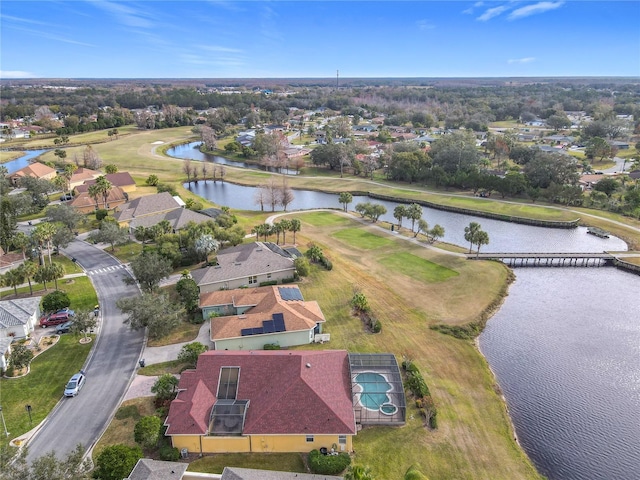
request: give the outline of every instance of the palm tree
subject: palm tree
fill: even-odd
[[[32,234],[41,246],[46,243],[48,253],[49,263],[52,264],[51,253],[51,241],[53,237],[57,232],[57,228],[54,224],[47,222],[40,222],[34,229]]]
[[[294,233],[292,234],[294,235],[293,240],[294,246],[296,243],[296,232],[300,231],[301,229],[301,221],[298,219],[294,218],[290,220],[290,226],[289,230]]]
[[[407,210],[405,206],[403,205],[397,205],[394,209],[394,210],[393,214],[394,218],[398,220],[398,232],[401,228],[402,224],[402,219],[407,216]]]
[[[112,188],[112,183],[104,176],[99,176],[96,180],[95,186],[98,186],[98,189],[103,199],[104,207],[106,209],[108,209],[108,205],[107,202],[110,192]]]
[[[101,195],[100,188],[97,184],[93,184],[88,187],[88,191],[87,192],[90,197],[96,202],[96,210],[98,207],[98,197]]]
[[[352,202],[353,198],[351,193],[347,192],[341,192],[339,196],[339,203],[343,204],[343,211],[347,212],[347,208],[348,204]]]
[[[23,260],[26,260],[26,251],[30,244],[30,239],[28,235],[23,232],[16,232],[13,237],[11,241],[14,247],[21,250],[23,255]]]
[[[473,245],[476,244],[476,236],[479,231],[481,231],[481,225],[476,222],[471,222],[464,230],[464,237],[466,241],[470,242],[469,254],[471,253]]]
[[[40,265],[34,275],[34,280],[38,283],[42,283],[44,287],[45,291],[48,290],[47,286],[47,282],[51,280],[49,271],[46,265]]]
[[[283,240],[283,244],[286,244],[286,232],[290,230],[291,222],[292,221],[288,219],[284,219],[280,221],[280,223],[282,230]]]
[[[55,283],[55,289],[58,290],[57,280],[63,278],[65,273],[63,266],[58,263],[54,263],[56,264],[51,264],[47,267],[49,275],[49,280],[53,279]]]
[[[482,245],[488,245],[489,243],[489,236],[487,232],[480,230],[479,230],[476,235],[475,242],[478,248],[477,249],[477,257],[479,254],[479,252]]]
[[[17,298],[17,286],[21,285],[24,281],[24,275],[23,271],[19,268],[14,269],[10,270],[3,275],[3,284],[14,288],[14,293]]]
[[[406,214],[407,218],[411,219],[412,223],[412,227],[411,228],[412,232],[414,231],[415,223],[418,220],[422,217],[422,208],[419,204],[413,203],[407,207]]]
[[[28,282],[30,291],[30,295],[33,295],[32,283],[31,281],[35,275],[38,270],[38,265],[31,261],[26,261],[19,267],[21,268],[25,278]]]

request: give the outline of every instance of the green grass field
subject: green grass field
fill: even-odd
[[[71,308],[75,310],[93,310],[93,308],[98,302],[96,293],[88,277],[85,276],[58,280],[59,290],[63,291],[68,294],[71,301]],[[47,284],[48,289],[45,290],[43,284],[32,284],[33,294],[44,296],[54,291],[54,284],[52,282]],[[14,289],[0,292],[0,299],[7,299],[14,298]],[[19,294],[29,294],[29,287],[22,287],[17,289]]]
[[[7,428],[11,434],[8,440],[3,434],[0,441],[6,445],[10,439],[17,437],[26,432],[39,423],[46,417],[63,395],[65,385],[71,376],[81,369],[94,342],[86,344],[79,344],[79,338],[69,334],[61,336],[57,344],[36,357],[31,364],[31,372],[24,377],[13,379],[0,378],[0,399]],[[24,406],[28,404],[32,406],[32,424],[29,423],[29,418]],[[73,401],[72,397],[62,401]]]
[[[392,240],[373,234],[357,228],[353,228],[349,229],[343,229],[333,234],[332,236],[344,242],[353,247],[360,249],[367,249],[365,250],[375,249],[392,244]]]
[[[400,252],[380,258],[380,263],[387,268],[394,270],[410,277],[417,281],[440,282],[459,275],[459,273],[455,271],[414,255],[404,252]]]
[[[301,454],[295,453],[244,454],[240,453],[234,454],[217,454],[213,456],[208,456],[194,461],[189,464],[188,472],[222,473],[225,466],[248,468],[277,471],[283,471],[299,473],[307,473],[306,467]]]

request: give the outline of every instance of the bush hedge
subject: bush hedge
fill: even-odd
[[[309,467],[313,473],[324,475],[335,475],[345,470],[351,464],[351,458],[346,452],[342,452],[337,455],[322,455],[319,450],[315,449],[310,452],[309,457]]]
[[[159,455],[161,460],[168,461],[177,461],[180,457],[180,453],[178,449],[170,446],[166,445],[159,449]]]

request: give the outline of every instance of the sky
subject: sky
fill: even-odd
[[[312,78],[347,77],[519,77],[542,76],[640,76],[640,0],[612,1],[545,0],[541,1],[328,1],[127,0],[82,0],[62,1],[2,0],[0,7],[0,78]]]

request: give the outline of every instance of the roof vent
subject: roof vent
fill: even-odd
[[[242,314],[243,315],[239,315],[238,318],[241,319],[246,319],[247,317],[246,315]]]
[[[311,364],[310,363],[306,363],[306,367],[309,368],[311,368]]]

